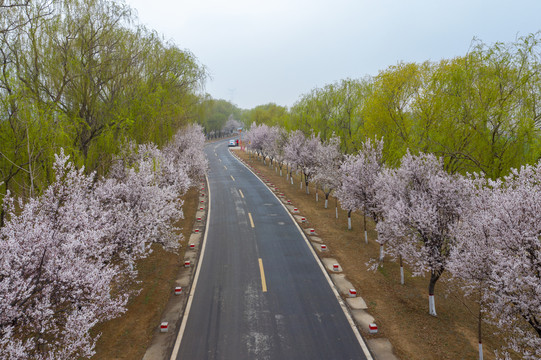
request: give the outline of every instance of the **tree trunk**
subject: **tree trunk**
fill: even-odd
[[[31,198],[33,197],[34,183],[33,173],[32,168],[32,156],[30,152],[30,144],[29,137],[28,124],[26,128],[27,141],[27,145],[28,159],[29,159],[28,164],[29,169],[28,171],[30,179],[30,189],[29,193]]]
[[[382,263],[384,259],[384,245],[382,244],[380,244],[380,252],[379,259],[380,263]]]
[[[366,225],[366,215],[364,211],[363,212],[363,224],[365,240],[365,243],[368,244],[367,232]]]
[[[326,210],[328,207],[328,200],[329,194],[325,194],[325,206],[324,206]]]
[[[335,207],[336,219],[338,219],[338,212],[337,203],[337,199],[335,196]]]
[[[482,299],[482,289],[480,289],[479,309],[478,322],[478,334],[479,354],[479,360],[483,360],[483,356],[482,337],[482,310],[483,306]],[[482,284],[480,284],[481,288]]]
[[[441,275],[441,273],[439,273],[432,271],[428,289],[429,293],[429,314],[433,316],[437,316],[436,310],[435,307],[435,302],[434,295],[435,285],[437,281]]]
[[[349,210],[348,213],[348,230],[351,230],[352,229],[351,222],[351,214],[352,210]]]
[[[400,282],[403,286],[405,284],[404,277],[404,273],[403,260],[401,255],[399,255],[400,273]]]

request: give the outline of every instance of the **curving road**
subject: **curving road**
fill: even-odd
[[[360,344],[310,248],[285,209],[272,193],[247,169],[229,153],[226,141],[206,145],[206,151],[209,161],[210,215],[204,256],[178,354],[173,353],[172,359],[317,359],[366,359]]]

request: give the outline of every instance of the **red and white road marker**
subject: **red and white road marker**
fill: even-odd
[[[194,248],[195,250],[195,244],[191,244],[190,243],[189,248],[193,250]]]
[[[321,251],[327,251],[327,245],[323,244],[321,246]]]
[[[356,289],[349,289],[349,297],[351,298],[355,298],[357,295]]]
[[[164,333],[167,332],[168,332],[168,322],[162,322],[160,325],[160,332]]]
[[[182,287],[178,286],[180,287],[175,287],[174,294],[177,295],[181,295],[183,290]]]
[[[200,233],[200,229],[196,229],[195,228],[194,233]]]
[[[191,262],[187,260],[185,261],[184,262],[184,266],[185,268],[189,268],[191,266]]]
[[[302,223],[305,223],[306,222],[306,218],[304,217],[302,217],[301,220]]]
[[[201,217],[197,217],[197,221],[201,222],[202,220],[202,218]]]
[[[204,207],[200,207],[199,210],[204,210]]]
[[[291,201],[291,200],[288,199],[287,202],[289,204],[293,203]]]
[[[339,264],[333,264],[333,271],[338,272],[340,269]]]
[[[293,212],[297,213],[295,212],[298,212],[298,208],[294,208],[293,211]]]
[[[315,235],[315,229],[311,228],[309,230],[310,235]]]
[[[378,332],[378,328],[376,324],[374,323],[370,323],[369,326],[369,333],[372,334],[376,334]]]

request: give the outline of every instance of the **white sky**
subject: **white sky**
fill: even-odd
[[[215,98],[228,100],[246,109],[271,102],[290,107],[303,94],[313,89],[344,78],[357,78],[374,74],[400,61],[414,61],[437,60],[465,55],[474,36],[489,44],[499,41],[507,42],[541,30],[541,0],[535,0],[444,0],[226,0],[125,0],[129,5],[137,10],[139,21],[162,34],[165,39],[173,41],[181,48],[190,50],[210,72],[212,80],[207,81],[206,91]]]

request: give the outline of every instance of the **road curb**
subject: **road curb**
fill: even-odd
[[[208,195],[207,199],[208,203],[206,215],[206,221],[204,235],[201,243],[199,255],[195,272],[191,286],[189,295],[187,303],[183,313],[181,325],[178,334],[171,354],[170,359],[176,359],[180,346],[187,322],[199,276],[202,263],[203,263],[204,255],[207,241],[209,221],[207,220],[210,218],[211,210],[211,193],[208,178],[205,174],[205,179],[207,187]]]

